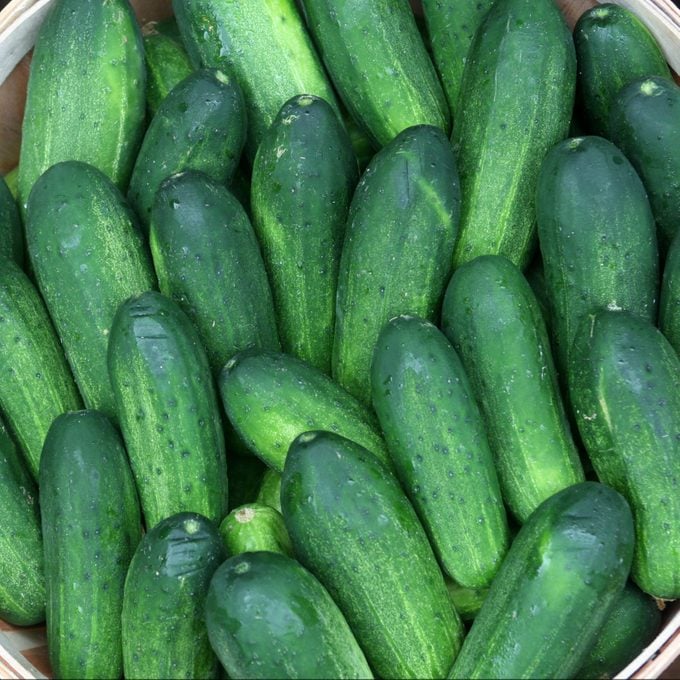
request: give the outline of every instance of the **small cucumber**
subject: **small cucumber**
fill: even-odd
[[[19,266],[23,266],[25,257],[24,254],[24,235],[23,226],[18,207],[15,199],[5,179],[0,178],[0,225],[2,236],[0,239],[0,254],[14,260]]]
[[[273,508],[281,512],[281,503],[280,499],[281,483],[281,474],[275,470],[270,468],[264,474],[257,497],[257,502]]]
[[[292,546],[281,513],[273,508],[259,503],[250,503],[241,506],[230,512],[221,523],[219,530],[228,555],[232,556],[247,552],[271,551],[293,557]]]
[[[482,605],[488,594],[488,588],[478,589],[466,588],[447,578],[446,583],[450,598],[456,610],[463,621],[472,621],[480,611]]]

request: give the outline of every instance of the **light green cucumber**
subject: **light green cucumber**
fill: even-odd
[[[257,497],[257,502],[273,508],[281,512],[280,489],[281,491],[281,474],[275,470],[270,468],[264,474]]]
[[[472,621],[478,613],[488,593],[488,588],[478,589],[466,588],[447,578],[446,583],[450,598],[456,610],[463,621]]]
[[[273,508],[256,502],[243,505],[231,511],[220,524],[219,531],[229,556],[236,555],[247,552],[267,551],[280,553],[292,557],[293,555],[292,546],[281,513]]]

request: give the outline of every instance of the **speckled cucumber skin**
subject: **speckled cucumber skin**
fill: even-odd
[[[131,679],[191,679],[219,678],[218,661],[210,645],[204,615],[204,605],[211,579],[216,570],[226,557],[223,543],[215,525],[203,516],[193,513],[178,513],[159,522],[144,537],[133,556],[125,582],[122,616],[122,640],[125,677]]]
[[[358,168],[350,140],[335,112],[325,100],[302,94],[286,102],[263,139],[254,162],[251,199],[253,222],[270,278],[283,350],[330,374],[338,271],[349,205],[358,179]]]
[[[50,661],[56,677],[67,678],[121,677],[123,669],[121,627],[124,583],[128,567],[141,536],[141,516],[134,481],[120,436],[102,412],[81,411],[62,415],[54,421],[47,436],[40,467],[40,496],[47,590],[47,632]]]
[[[413,314],[432,320],[438,315],[442,297],[451,272],[451,259],[457,234],[460,198],[456,162],[451,145],[442,131],[430,126],[417,126],[403,131],[374,157],[361,179],[352,200],[340,265],[337,295],[336,320],[333,351],[333,377],[347,390],[364,403],[370,403],[370,366],[374,347],[381,329],[390,318],[400,314]]]
[[[626,582],[633,552],[634,534],[631,512],[624,498],[609,487],[593,482],[584,482],[564,489],[541,504],[519,531],[477,616],[448,677],[453,678],[574,678],[598,635],[600,629]]]
[[[267,505],[281,512],[280,492],[281,486],[281,473],[270,468],[265,473],[262,479],[256,501],[262,504]]]
[[[206,620],[212,645],[229,676],[247,679],[292,678],[309,679],[318,678],[373,678],[365,657],[341,612],[326,590],[316,578],[293,559],[274,552],[253,552],[232,557],[220,566],[212,580],[206,602]]]
[[[16,201],[5,179],[0,178],[0,223],[2,230],[2,238],[0,238],[0,254],[8,257],[14,260],[19,266],[23,266],[25,257],[24,250],[25,247],[23,226]]]
[[[680,238],[676,235],[671,244],[665,261],[660,296],[658,326],[680,357]]]
[[[652,324],[629,313],[604,310],[585,318],[575,339],[569,379],[570,394],[581,436],[599,479],[620,492],[629,501],[635,521],[636,541],[631,577],[641,589],[657,598],[674,599],[680,596],[680,361],[670,344]]]
[[[293,557],[292,547],[281,512],[269,506],[256,502],[245,504],[232,510],[222,522],[219,528],[228,556],[249,552],[267,551],[275,552]]]
[[[460,359],[444,335],[432,324],[416,317],[399,316],[385,325],[376,345],[372,366],[372,401],[384,434],[397,474],[427,533],[436,555],[445,571],[460,584],[469,588],[483,588],[490,584],[509,546],[509,532],[498,480],[481,413]]]
[[[147,292],[126,301],[119,309],[114,320],[109,343],[108,363],[119,419],[139,493],[146,525],[152,527],[163,519],[179,512],[197,512],[218,523],[227,512],[227,474],[224,441],[217,399],[207,358],[193,324],[177,305],[159,293]]]
[[[443,576],[417,516],[397,480],[385,466],[361,446],[333,433],[316,431],[302,434],[291,446],[283,473],[281,498],[284,518],[298,559],[323,583],[344,614],[371,666],[380,677],[417,678],[443,677],[449,669],[460,647],[464,630],[449,598]]]
[[[107,367],[107,345],[112,321],[118,307],[126,298],[156,287],[156,280],[147,246],[140,233],[135,218],[119,190],[104,174],[91,165],[76,161],[67,161],[51,167],[36,182],[29,198],[26,225],[27,246],[36,279],[87,407],[100,410],[115,421],[117,414]]]

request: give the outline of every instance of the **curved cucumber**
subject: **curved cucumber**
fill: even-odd
[[[671,244],[665,261],[660,296],[658,326],[680,357],[680,237],[676,235]]]
[[[16,201],[5,179],[0,178],[0,227],[2,230],[2,237],[0,240],[0,254],[12,259],[21,267],[24,262],[24,235],[23,226]]]
[[[280,553],[292,557],[293,555],[292,546],[281,513],[273,508],[259,503],[249,503],[234,509],[221,523],[219,530],[228,554],[232,556],[247,552],[267,551]]]
[[[270,468],[264,474],[257,497],[257,502],[268,506],[280,512],[281,508],[280,493],[281,489],[281,473]]]

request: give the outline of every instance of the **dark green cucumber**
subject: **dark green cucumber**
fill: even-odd
[[[450,115],[445,96],[417,28],[408,0],[303,0],[308,26],[316,41],[327,69],[343,101],[353,116],[380,146],[386,145],[405,129],[417,125],[433,125],[448,133],[450,129]]]
[[[230,512],[220,525],[219,530],[228,554],[232,556],[247,552],[272,551],[293,557],[292,546],[281,513],[273,508],[259,503],[250,503],[241,506]]]
[[[340,265],[337,296],[337,314],[333,352],[333,375],[343,387],[363,402],[370,403],[370,366],[374,347],[381,329],[390,318],[400,314],[413,314],[432,320],[437,316],[442,297],[451,272],[452,254],[458,230],[459,202],[458,176],[452,147],[442,131],[431,126],[418,126],[404,131],[374,157],[361,179],[352,200]]]
[[[575,678],[626,581],[630,567],[635,537],[630,509],[621,495],[606,486],[593,482],[584,482],[564,489],[541,504],[519,531],[477,616],[450,673],[449,678]]]
[[[280,349],[271,290],[255,233],[245,212],[233,195],[218,183],[199,173],[187,172],[172,177],[164,182],[157,195],[152,216],[150,242],[161,291],[180,305],[196,325],[207,351],[212,369],[216,374],[235,353],[248,347],[276,350]]]
[[[609,124],[610,139],[620,148],[636,169],[646,188],[657,225],[659,240],[666,248],[680,227],[680,87],[667,78],[657,76],[644,78],[634,81],[620,91],[611,104]]]
[[[385,325],[378,339],[373,357],[371,377],[373,403],[400,482],[416,511],[444,570],[461,585],[471,588],[483,588],[490,584],[508,548],[509,532],[498,479],[481,414],[460,359],[443,334],[432,324],[416,317],[399,316]]]
[[[251,451],[278,472],[282,472],[289,447],[296,437],[306,431],[315,429],[335,432],[365,447],[384,462],[388,463],[389,457],[377,423],[370,411],[319,370],[289,355],[263,351],[247,351],[237,355],[227,363],[218,381],[223,403],[229,420]]]
[[[274,4],[268,0],[173,0],[173,8],[185,46],[194,65],[216,68],[225,68],[236,77],[242,89],[247,107],[248,133],[247,146],[250,158],[254,157],[264,135],[285,102],[295,95],[304,94],[316,95],[326,100],[337,110],[334,94],[293,0],[278,0]]]
[[[210,645],[204,617],[204,605],[211,579],[216,569],[227,558],[221,538],[214,524],[201,515],[193,513],[179,513],[162,520],[145,535],[132,558],[125,583],[122,617],[122,643],[125,678],[156,679],[218,678],[218,661]]]
[[[257,502],[273,508],[281,512],[281,503],[280,499],[281,483],[281,474],[275,470],[270,468],[264,474],[257,497]]]
[[[442,678],[451,666],[462,641],[462,625],[449,598],[443,576],[416,513],[392,473],[363,447],[336,434],[316,431],[302,434],[291,445],[283,473],[281,497],[284,517],[297,558],[322,582],[341,609],[375,672],[384,678]]]
[[[199,70],[180,82],[162,103],[148,128],[141,146],[130,181],[128,199],[145,226],[149,224],[156,194],[163,181],[172,175],[187,170],[201,171],[219,184],[229,184],[238,165],[246,134],[246,112],[241,90],[234,78],[219,70]]]
[[[454,268],[485,253],[503,255],[522,268],[528,263],[535,237],[535,191],[541,163],[548,149],[567,135],[573,106],[576,72],[576,64],[572,38],[562,15],[554,0],[499,0],[488,13],[478,30],[469,51],[460,94],[460,107],[454,114],[453,141],[457,151],[462,196],[460,237],[456,243]]]
[[[460,356],[483,414],[505,501],[519,522],[524,522],[540,503],[561,489],[584,480],[584,475],[560,393],[547,331],[538,303],[528,283],[518,268],[502,256],[489,255],[477,258],[457,269],[449,284],[443,304],[442,329]]]
[[[642,590],[658,598],[673,599],[680,597],[680,360],[664,336],[650,323],[627,312],[603,310],[584,319],[575,340],[569,378],[570,395],[581,436],[599,479],[621,493],[629,501],[635,521],[636,541],[632,578]]]
[[[0,408],[34,478],[38,478],[39,464],[44,441],[52,421],[62,413],[80,408],[81,401],[60,344],[39,293],[25,274],[13,261],[0,255]]]
[[[50,663],[57,678],[117,678],[123,674],[121,631],[124,583],[130,561],[141,538],[141,517],[134,481],[120,436],[105,416],[97,411],[81,411],[62,415],[54,421],[47,436],[40,467],[40,496],[47,590],[47,632]]]
[[[566,140],[552,149],[543,163],[537,189],[536,210],[540,246],[551,309],[551,321],[556,363],[560,371],[566,374],[570,350],[578,325],[585,316],[601,308],[628,310],[651,321],[656,318],[659,268],[657,245],[654,220],[643,185],[631,164],[613,144],[599,137],[581,137]]]
[[[0,178],[0,229],[2,229],[0,241],[0,254],[12,259],[21,267],[24,262],[24,238],[23,227],[17,204],[13,195],[5,179]]]
[[[286,678],[373,678],[365,657],[340,610],[316,578],[293,559],[274,552],[253,552],[232,557],[219,567],[212,580],[206,602],[206,621],[212,646],[230,677],[261,679]]]
[[[608,136],[611,107],[615,98],[622,88],[637,78],[653,76],[671,77],[670,70],[658,43],[648,28],[631,10],[613,3],[604,3],[590,9],[581,15],[574,29],[574,36],[578,65],[578,103],[586,117],[590,132],[599,135]]]
[[[147,527],[152,527],[163,519],[179,512],[197,512],[219,523],[227,511],[227,475],[224,442],[217,399],[207,358],[193,324],[177,305],[159,293],[147,292],[126,301],[118,310],[111,331],[108,353],[108,364],[119,420],[137,485]]]
[[[36,280],[61,340],[68,360],[87,407],[100,410],[113,419],[117,418],[112,388],[108,375],[106,355],[111,324],[118,306],[129,297],[156,287],[156,282],[148,249],[141,236],[134,218],[121,193],[107,177],[93,166],[77,161],[68,161],[53,166],[37,180],[29,198],[26,226],[27,245]]]
[[[660,296],[658,326],[680,357],[680,236],[676,235],[671,244],[665,261]]]
[[[23,210],[34,182],[51,166],[61,161],[78,160],[94,165],[105,174],[123,191],[126,187],[144,130],[146,73],[141,33],[130,3],[126,0],[84,3],[80,0],[61,0],[53,4],[39,32],[32,59],[23,124],[19,173],[20,202]]]
[[[14,625],[22,626],[40,624],[45,618],[46,593],[45,588],[43,547],[37,487],[17,448],[0,419],[0,514],[2,518],[0,538],[3,548],[0,552],[0,571],[3,576],[0,582],[0,619]]]
[[[285,103],[260,144],[254,163],[251,202],[255,228],[270,278],[283,350],[330,374],[338,271],[349,204],[358,179],[357,161],[348,136],[336,114],[327,102],[317,97],[302,94]]]
[[[478,589],[466,588],[447,578],[445,579],[450,598],[454,607],[463,621],[472,621],[476,617],[488,593],[488,588]]]

